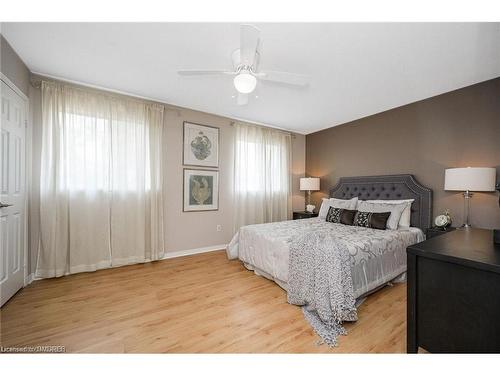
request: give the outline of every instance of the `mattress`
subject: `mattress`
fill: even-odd
[[[289,246],[294,239],[311,231],[326,230],[332,235],[349,251],[355,298],[363,296],[392,280],[399,278],[406,272],[406,247],[421,241],[425,239],[423,232],[418,228],[411,227],[407,229],[395,230],[381,230],[331,223],[319,218],[306,219],[251,225],[242,227],[232,240],[227,249],[229,259],[240,259],[246,267],[254,271],[258,274],[273,280],[279,285],[286,290],[288,279]]]

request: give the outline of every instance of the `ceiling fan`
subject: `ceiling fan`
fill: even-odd
[[[244,105],[248,103],[248,96],[255,90],[258,80],[284,84],[299,87],[304,87],[308,85],[309,81],[308,77],[304,75],[277,71],[259,71],[260,51],[260,30],[251,25],[244,24],[240,26],[240,48],[234,51],[231,56],[234,70],[179,70],[178,74],[186,76],[220,75],[233,76],[233,83],[238,93],[237,104]]]

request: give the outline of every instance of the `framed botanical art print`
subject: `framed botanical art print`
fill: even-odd
[[[183,141],[183,164],[188,165],[206,167],[219,167],[219,128],[187,122],[184,122]]]
[[[206,170],[184,169],[184,179],[183,210],[184,212],[218,210],[219,188],[218,171],[210,170]]]

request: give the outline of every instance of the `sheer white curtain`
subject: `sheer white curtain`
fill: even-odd
[[[235,124],[235,150],[234,193],[236,214],[235,215],[235,230],[244,225],[285,220],[291,217],[291,134],[269,128],[240,124]]]
[[[42,82],[42,123],[43,129],[40,186],[40,206],[41,234],[36,274],[39,277],[55,277],[67,274],[159,259],[164,253],[163,215],[162,204],[162,152],[163,106],[56,83]]]

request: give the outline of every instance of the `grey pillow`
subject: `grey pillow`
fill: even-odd
[[[390,215],[387,221],[386,225],[387,229],[395,230],[399,228],[398,227],[399,221],[403,212],[407,206],[407,203],[396,204],[378,203],[372,203],[364,201],[359,201],[357,207],[358,211],[379,213],[390,212]]]

